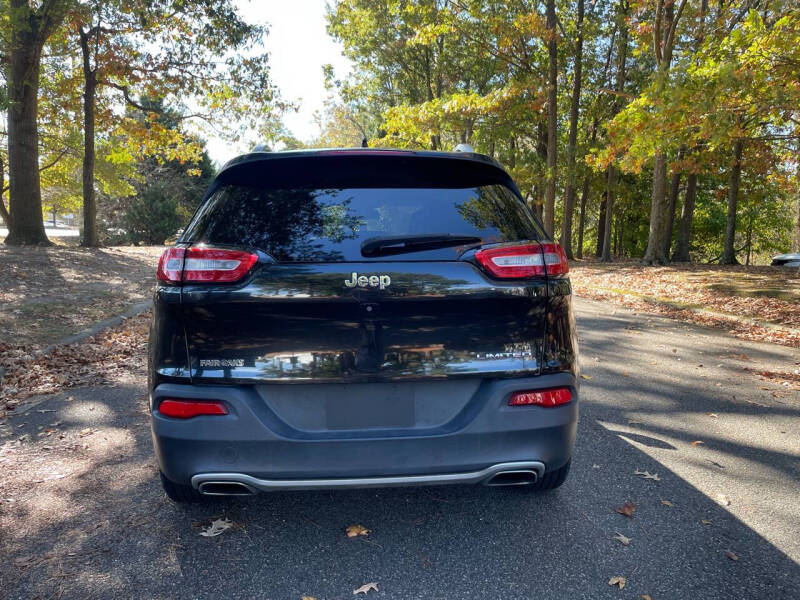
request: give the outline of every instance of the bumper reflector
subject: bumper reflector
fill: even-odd
[[[572,398],[571,391],[567,388],[554,388],[556,389],[515,392],[510,398],[508,404],[511,406],[521,406],[534,405],[548,407],[559,406],[570,402]]]
[[[224,403],[219,401],[200,401],[190,400],[164,399],[159,403],[158,410],[162,415],[173,418],[184,419],[205,415],[228,415],[228,410]]]

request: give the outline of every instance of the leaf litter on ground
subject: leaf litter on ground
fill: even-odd
[[[620,590],[624,589],[627,582],[625,577],[621,576],[613,576],[608,581],[608,586],[617,586]]]
[[[630,501],[626,501],[622,506],[615,507],[615,512],[627,517],[632,517],[634,512],[636,509],[636,505]]]
[[[629,538],[622,534],[618,532],[617,532],[615,536],[612,538],[618,541],[622,544],[626,546],[630,545],[632,538]]]
[[[363,585],[353,591],[353,595],[363,594],[366,595],[373,590],[377,593],[379,591],[377,582],[371,582]]]
[[[199,535],[205,537],[215,537],[220,535],[229,529],[233,527],[234,523],[226,518],[224,519],[216,519],[207,527],[202,530]]]
[[[355,524],[347,527],[346,530],[346,534],[348,538],[351,538],[359,536],[366,536],[372,531],[359,524]]]

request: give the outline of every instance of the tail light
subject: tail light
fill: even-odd
[[[548,407],[553,407],[569,403],[572,398],[571,391],[567,388],[555,388],[555,389],[531,391],[515,392],[508,401],[509,406],[521,406],[534,405]]]
[[[234,282],[240,280],[252,267],[259,260],[256,254],[243,251],[202,247],[182,248],[170,248],[165,251],[160,259],[157,274],[157,280],[175,283],[186,282]]]
[[[160,258],[157,271],[157,279],[161,281],[174,282],[180,282],[184,259],[185,249],[183,248],[172,247],[165,250]]]
[[[168,399],[165,399],[160,402],[158,409],[159,413],[165,416],[180,419],[187,419],[204,415],[228,415],[228,410],[225,404],[220,401],[211,401]]]
[[[546,270],[548,275],[563,275],[569,273],[569,264],[565,253],[561,245],[557,243],[545,243],[541,245],[543,251]]]
[[[496,278],[524,278],[549,275],[560,275],[568,273],[569,267],[566,256],[561,246],[556,243],[534,243],[514,246],[505,246],[480,250],[475,253],[476,259],[487,272]]]

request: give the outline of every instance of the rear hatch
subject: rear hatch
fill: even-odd
[[[195,282],[183,276],[182,299],[192,377],[194,383],[315,384],[311,389],[321,392],[331,384],[352,386],[349,395],[356,404],[378,382],[406,382],[415,394],[442,393],[420,383],[447,379],[467,400],[484,378],[539,374],[546,331],[547,289],[543,268],[532,275],[523,252],[536,253],[535,264],[543,264],[542,231],[505,171],[482,157],[372,151],[343,151],[252,156],[223,170],[180,241],[186,252],[186,270],[193,251],[201,258],[191,263],[202,271]],[[254,263],[238,281],[216,281],[202,274],[205,248],[248,252]],[[294,403],[302,394],[297,387],[288,400],[275,391],[274,402]],[[494,251],[500,258],[487,263],[486,251]],[[335,418],[319,427],[336,427]],[[313,422],[297,425],[313,429]]]

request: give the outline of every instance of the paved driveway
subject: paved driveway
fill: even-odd
[[[456,487],[287,493],[187,509],[173,506],[161,494],[152,460],[140,368],[117,388],[75,390],[49,398],[12,418],[4,434],[12,439],[30,434],[21,444],[6,444],[0,456],[0,595],[12,598],[287,598],[353,598],[353,589],[375,581],[380,591],[368,593],[371,598],[615,598],[690,599],[797,598],[800,585],[800,401],[798,392],[759,379],[750,370],[798,369],[799,353],[786,348],[747,343],[721,333],[640,315],[602,304],[577,301],[585,378],[580,434],[570,478],[559,491],[537,496],[510,489]],[[237,526],[216,538],[199,537],[200,527],[219,515],[231,519]],[[358,523],[372,530],[367,537],[347,539],[344,527]],[[631,518],[613,512],[627,500],[637,506]],[[624,590],[607,585],[617,575],[627,578]],[[659,481],[635,475],[636,470],[658,475]],[[612,538],[619,532],[631,540],[627,546]]]

